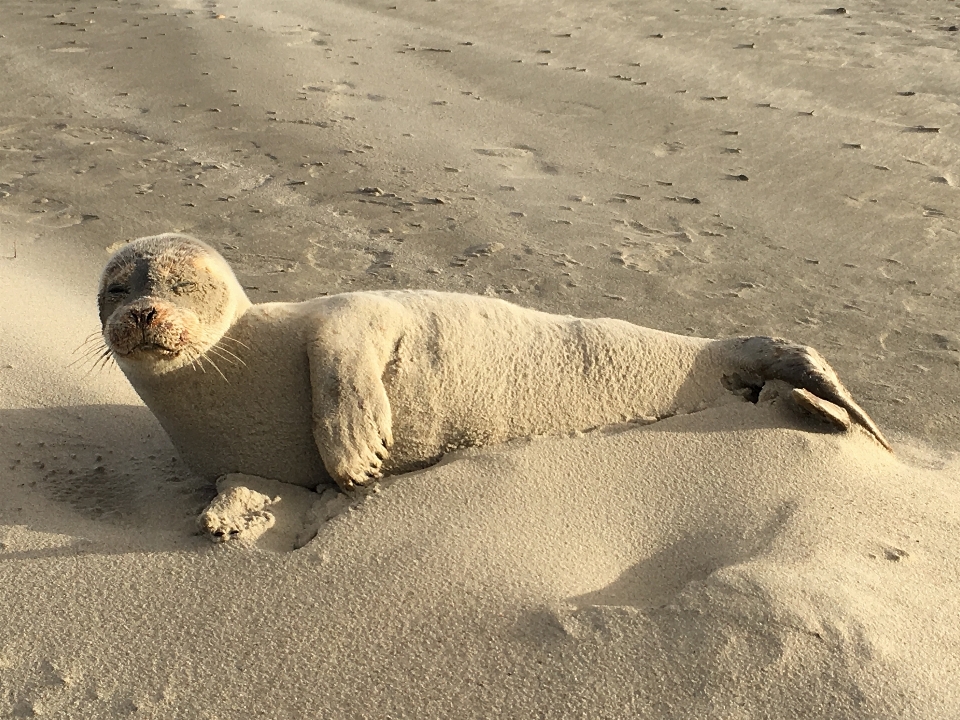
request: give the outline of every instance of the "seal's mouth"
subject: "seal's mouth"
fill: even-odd
[[[124,352],[117,353],[127,358],[150,357],[175,358],[182,353],[183,348],[173,348],[153,342],[144,342]]]

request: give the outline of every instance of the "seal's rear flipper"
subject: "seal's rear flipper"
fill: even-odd
[[[738,345],[740,361],[747,372],[764,380],[777,379],[786,382],[795,388],[792,397],[802,407],[840,428],[847,429],[854,422],[860,425],[872,435],[883,447],[892,452],[892,448],[872,419],[856,402],[827,362],[815,349],[777,338],[759,336],[734,340]]]

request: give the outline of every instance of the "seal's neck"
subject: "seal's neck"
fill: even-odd
[[[253,305],[251,301],[235,276],[230,278],[233,286],[230,295],[233,307],[232,319],[230,323],[231,326],[237,322]]]

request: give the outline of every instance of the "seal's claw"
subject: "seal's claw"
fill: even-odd
[[[852,424],[849,412],[845,408],[823,399],[802,388],[794,388],[791,394],[792,399],[803,409],[839,430],[848,430]]]
[[[328,463],[328,472],[343,490],[347,491],[367,485],[383,477],[382,463],[388,454],[384,448],[379,451],[371,451],[352,453],[346,458],[341,457],[340,461],[336,464]]]

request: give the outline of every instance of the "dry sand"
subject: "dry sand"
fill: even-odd
[[[689,3],[466,2],[455,0],[61,2],[5,0],[0,21],[0,653],[0,717],[307,718],[394,717],[943,718],[960,716],[960,409],[960,303],[957,3],[857,3],[842,13],[813,2]],[[495,294],[542,310],[625,319],[661,329],[712,336],[775,333],[817,346],[895,443],[894,457],[861,434],[827,435],[773,403],[729,406],[640,428],[616,428],[572,438],[540,438],[453,455],[436,468],[396,479],[348,509],[343,500],[320,503],[334,517],[299,551],[282,531],[252,547],[215,546],[195,534],[194,518],[214,491],[191,475],[117,369],[73,353],[98,326],[93,295],[107,249],[133,237],[171,230],[194,233],[224,251],[255,301],[303,298],[350,289],[420,287]],[[307,511],[316,497],[301,489],[285,496],[281,522]]]

